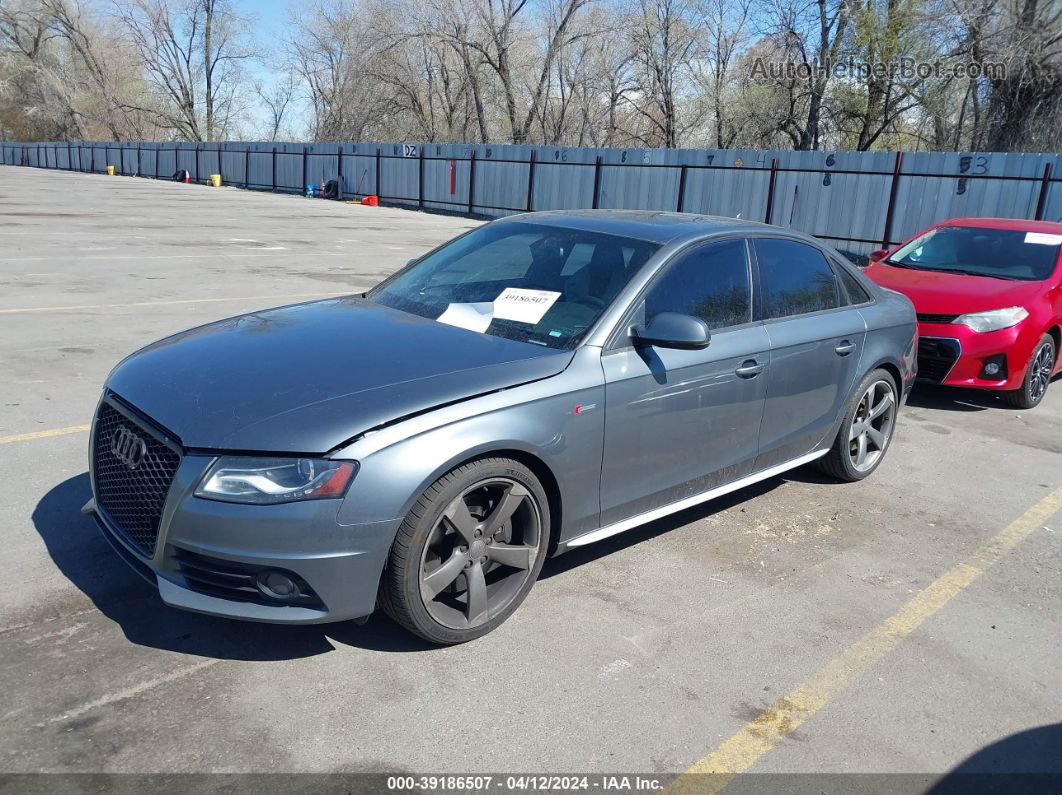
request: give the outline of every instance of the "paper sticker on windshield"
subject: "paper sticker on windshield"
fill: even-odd
[[[1044,233],[1026,232],[1024,243],[1028,243],[1055,246],[1062,245],[1062,235],[1050,234]]]
[[[561,294],[560,292],[514,288],[505,289],[493,302],[494,311],[493,316],[496,318],[516,321],[533,325],[537,324]]]
[[[437,318],[438,322],[482,333],[486,331],[493,318],[493,304],[489,302],[479,302],[475,303],[451,303],[443,313]]]

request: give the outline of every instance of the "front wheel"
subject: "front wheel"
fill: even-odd
[[[482,636],[504,622],[527,596],[543,565],[549,541],[550,517],[546,493],[535,475],[519,462],[501,458],[486,458],[453,469],[425,490],[408,514],[396,536],[380,587],[380,604],[391,618],[418,636],[436,644],[457,644]]]
[[[1054,340],[1050,335],[1044,334],[1033,353],[1031,360],[1021,387],[1015,391],[1006,393],[1005,397],[1008,403],[1017,408],[1028,409],[1036,407],[1042,400],[1047,390],[1054,369],[1056,353]]]
[[[871,474],[881,463],[893,436],[898,406],[897,388],[890,374],[882,369],[875,369],[862,380],[849,407],[846,412],[834,443],[829,452],[819,462],[820,469],[842,481],[852,482],[860,480]]]

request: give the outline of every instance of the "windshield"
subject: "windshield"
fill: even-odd
[[[1058,259],[1062,235],[975,227],[938,227],[904,246],[893,255],[884,260],[886,264],[923,270],[954,272],[1004,279],[1028,281],[1040,281],[1050,276]]]
[[[381,284],[367,295],[370,300],[412,314],[491,335],[558,348],[573,347],[659,246],[649,242],[593,232],[519,222],[486,225],[448,244]]]

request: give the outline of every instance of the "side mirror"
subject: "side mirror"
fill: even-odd
[[[709,345],[711,335],[707,325],[702,319],[678,313],[664,312],[655,316],[647,326],[637,325],[631,328],[630,335],[635,345],[652,345],[665,348],[686,349],[690,350],[703,349]]]
[[[868,263],[876,263],[887,257],[889,253],[888,249],[881,249],[871,252],[868,256]]]

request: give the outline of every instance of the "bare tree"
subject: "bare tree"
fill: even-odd
[[[632,28],[632,44],[639,69],[640,93],[638,100],[632,100],[631,105],[649,123],[649,130],[642,138],[646,145],[674,147],[679,145],[683,78],[688,78],[691,61],[699,56],[699,44],[692,18],[696,11],[690,0],[636,0]]]
[[[241,64],[255,55],[246,40],[246,20],[237,13],[230,0],[115,0],[114,10],[138,53],[145,74],[155,89],[159,101],[156,110],[163,124],[185,139],[197,141],[216,141],[232,131],[243,108],[245,94],[249,87]]]
[[[698,63],[698,78],[710,95],[713,109],[714,125],[714,145],[719,148],[730,148],[738,134],[730,104],[736,98],[728,96],[728,90],[734,79],[733,72],[735,57],[746,44],[751,12],[754,0],[704,0],[701,9],[705,22],[705,39],[702,57]]]
[[[267,86],[260,81],[256,82],[254,87],[255,93],[262,108],[265,119],[265,125],[264,135],[268,141],[277,141],[283,130],[291,108],[296,99],[297,87],[294,73],[289,71],[279,79]]]

